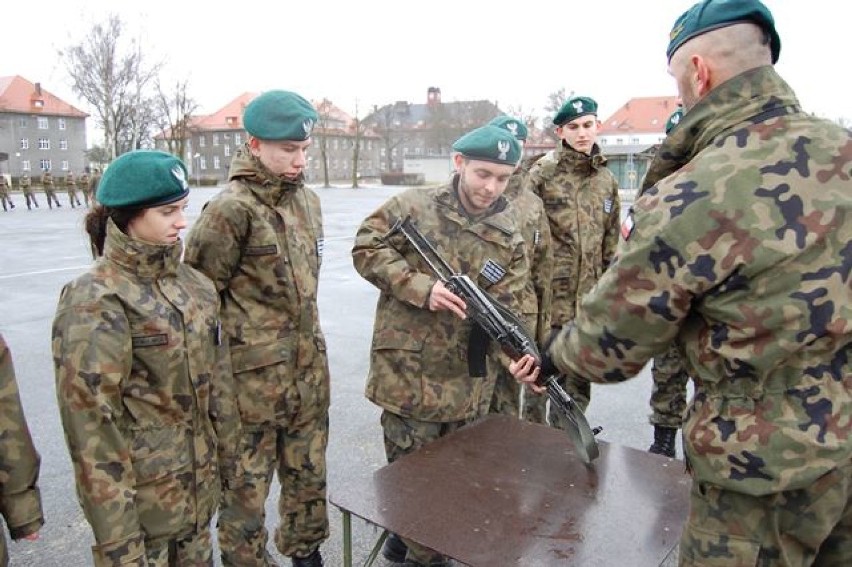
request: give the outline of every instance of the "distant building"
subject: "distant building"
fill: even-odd
[[[248,135],[243,126],[242,119],[244,109],[259,93],[245,92],[212,114],[193,117],[187,130],[189,137],[186,146],[186,155],[182,157],[190,170],[193,179],[217,183],[226,181],[232,156],[236,150],[246,142]],[[351,181],[354,144],[356,136],[354,119],[325,99],[321,102],[312,101],[320,116],[312,135],[313,142],[308,152],[308,162],[305,172],[307,182],[324,181],[322,151],[325,146],[330,181]],[[360,177],[377,177],[379,160],[378,137],[369,132],[363,132],[359,139],[360,144],[358,173]],[[166,137],[170,134],[166,132],[155,136],[155,146],[160,149],[167,150]]]
[[[86,121],[89,115],[45,90],[39,82],[33,83],[19,75],[0,77],[0,173],[7,173],[16,179],[25,171],[32,176],[40,175],[43,170],[49,169],[58,177],[69,171],[81,173],[88,164],[87,158]]]
[[[598,140],[602,152],[608,159],[607,166],[617,178],[622,189],[637,190],[659,145],[665,138],[665,122],[678,106],[678,97],[641,97],[632,98],[601,124]]]
[[[425,104],[400,101],[377,108],[363,120],[380,139],[381,147],[381,160],[380,171],[385,172],[402,172],[406,158],[417,164],[418,157],[449,159],[452,144],[462,135],[474,128],[484,125],[492,118],[502,113],[495,103],[485,100],[444,102],[441,97],[441,90],[437,87],[428,87]],[[434,166],[440,170],[443,166]]]

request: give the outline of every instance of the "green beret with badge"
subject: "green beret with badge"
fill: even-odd
[[[516,166],[521,156],[521,148],[520,144],[513,134],[507,130],[493,125],[486,125],[471,131],[461,137],[453,144],[452,149],[469,159]]]
[[[98,186],[96,196],[97,201],[104,206],[112,208],[124,208],[141,209],[169,204],[184,198],[189,194],[189,188],[187,171],[183,162],[171,154],[154,150],[136,150],[122,155],[112,162],[104,173]]]
[[[310,138],[314,126],[318,119],[318,114],[310,102],[296,93],[282,90],[275,90],[263,93],[251,101],[245,108],[243,119],[243,123],[246,130],[251,136],[263,140],[277,140],[304,141]]]
[[[670,61],[675,52],[686,42],[698,36],[711,31],[739,23],[752,23],[758,25],[764,32],[770,45],[773,65],[778,60],[781,46],[780,38],[775,28],[774,18],[766,6],[758,0],[705,0],[694,5],[677,19],[670,33],[670,40],[667,50],[667,56]]]
[[[679,124],[683,117],[683,108],[679,106],[668,118],[665,127],[665,133],[668,134]]]
[[[488,124],[490,125],[499,127],[507,130],[514,135],[516,139],[524,141],[528,138],[528,128],[524,123],[516,118],[506,115],[494,117]]]
[[[560,126],[577,118],[587,115],[597,115],[598,104],[592,98],[583,96],[573,96],[566,100],[558,112],[553,119],[553,125]]]

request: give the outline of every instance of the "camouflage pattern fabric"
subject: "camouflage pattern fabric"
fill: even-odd
[[[451,433],[465,425],[467,421],[446,422],[442,423],[428,422],[400,416],[386,410],[381,413],[380,419],[384,435],[384,445],[388,463],[392,463],[401,457],[414,452],[431,442]],[[408,547],[407,560],[419,565],[428,565],[432,562],[444,561],[446,558],[434,550],[428,548],[406,539],[402,538]]]
[[[697,390],[684,418],[684,448],[695,481],[740,494],[759,497],[808,488],[825,475],[848,464],[852,455],[852,364],[849,357],[852,350],[852,132],[802,112],[794,93],[769,65],[740,74],[709,93],[694,106],[663,143],[645,180],[647,187],[622,229],[627,235],[615,263],[583,301],[573,328],[566,328],[550,352],[560,368],[599,382],[620,382],[638,373],[649,358],[664,351],[674,339]]]
[[[41,177],[41,182],[49,207],[52,209],[54,203],[57,207],[61,207],[61,206],[55,193],[55,182],[52,173],[45,171]]]
[[[30,176],[25,173],[20,177],[18,182],[21,190],[25,197],[27,207],[30,209],[34,206],[38,208],[38,204],[33,190]]]
[[[530,291],[536,298],[536,312],[519,314],[524,318],[527,328],[540,344],[547,338],[550,327],[551,284],[553,271],[552,248],[549,223],[540,199],[525,188],[531,167],[543,154],[524,158],[510,178],[504,195],[511,203],[520,225],[530,263]],[[545,423],[547,397],[535,394],[531,390],[523,391],[521,386],[505,368],[501,368],[497,378],[494,395],[489,409],[490,413],[500,413],[518,416],[535,423]]]
[[[686,406],[686,393],[689,377],[685,370],[676,346],[671,346],[665,353],[654,358],[652,368],[652,393],[650,399],[650,404],[652,411],[649,420],[651,424],[672,428],[680,428]]]
[[[16,540],[37,532],[44,523],[40,492],[37,484],[40,467],[40,457],[34,447],[21,402],[10,351],[1,333],[0,336],[0,514],[5,522],[11,537]],[[6,567],[9,563],[5,537],[0,533],[0,567]]]
[[[355,269],[382,292],[377,306],[366,395],[372,402],[399,416],[430,422],[452,422],[469,420],[485,413],[493,395],[497,370],[506,359],[493,344],[489,344],[488,372],[482,377],[470,377],[467,354],[471,323],[447,311],[433,312],[428,309],[428,300],[436,277],[401,233],[384,239],[394,222],[410,214],[421,232],[437,249],[444,259],[506,307],[516,313],[536,313],[536,298],[529,288],[529,264],[524,241],[511,206],[502,196],[489,212],[477,218],[471,218],[464,211],[456,194],[457,174],[450,183],[431,189],[415,188],[394,196],[364,220],[357,232],[352,254]]]
[[[220,545],[225,563],[239,566],[266,565],[265,537],[261,521],[272,475],[277,468],[282,488],[280,501],[281,523],[276,534],[276,544],[283,555],[307,555],[329,536],[326,503],[326,456],[330,383],[325,341],[319,323],[317,295],[324,236],[319,197],[299,181],[288,181],[273,175],[243,146],[232,159],[228,187],[208,203],[187,238],[186,261],[212,278],[222,299],[222,317],[229,343],[241,419],[249,442],[243,454],[244,478],[233,494],[227,489],[219,521]],[[269,452],[253,454],[259,433],[271,436]]]
[[[69,201],[69,203],[73,209],[75,205],[80,205],[79,197],[77,195],[77,182],[74,175],[69,172],[64,179],[64,184]]]
[[[14,204],[11,199],[9,195],[9,186],[6,179],[5,175],[0,174],[0,200],[2,203],[2,205],[5,212],[7,209],[7,205],[14,209]]]
[[[236,482],[239,426],[235,395],[226,350],[219,339],[218,296],[210,281],[194,269],[180,263],[181,245],[154,245],[131,239],[108,221],[104,254],[87,273],[63,287],[53,325],[53,351],[58,405],[77,482],[77,494],[96,541],[93,551],[95,566],[141,565],[149,544],[154,548],[197,534],[208,525],[220,498],[220,474],[225,484]]]
[[[852,564],[852,469],[852,463],[848,462],[818,478],[811,485],[777,494],[755,496],[721,489],[710,483],[693,483],[689,515],[680,543],[680,567],[725,566],[735,567],[744,566],[771,567],[783,565],[797,565],[844,566]]]
[[[204,526],[203,529],[199,529],[197,533],[185,538],[146,545],[145,562],[142,564],[146,567],[173,567],[177,566],[194,567],[214,567],[212,552],[212,541],[209,526]]]
[[[85,204],[88,208],[90,205],[90,181],[89,174],[84,172],[77,179],[77,188],[83,195]]]
[[[617,180],[606,167],[606,158],[600,154],[599,146],[594,145],[591,155],[578,152],[562,141],[557,148],[547,153],[534,164],[530,171],[527,188],[542,199],[549,220],[553,245],[553,261],[552,300],[550,318],[552,327],[559,327],[573,319],[578,302],[596,283],[613,258],[619,240],[620,200]],[[560,382],[584,412],[591,398],[589,382],[562,377]]]

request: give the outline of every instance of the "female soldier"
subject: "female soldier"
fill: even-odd
[[[227,355],[220,347],[218,315],[219,300],[213,284],[199,272],[180,262],[182,247],[178,234],[187,225],[184,212],[189,192],[184,164],[173,156],[159,151],[135,151],[119,157],[105,172],[97,193],[98,205],[88,213],[85,223],[97,261],[90,270],[63,288],[53,326],[53,346],[59,408],[74,469],[79,500],[94,533],[93,562],[98,566],[213,566],[209,523],[219,500],[220,483],[233,479],[236,473],[237,412]]]

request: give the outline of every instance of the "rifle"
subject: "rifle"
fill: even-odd
[[[505,354],[514,361],[528,354],[533,356],[537,362],[541,363],[541,356],[536,343],[517,316],[480,288],[466,275],[455,271],[418,229],[408,214],[404,219],[397,220],[384,237],[387,242],[395,234],[401,233],[449,291],[463,299],[466,305],[466,314],[474,323],[468,343],[468,363],[471,376],[484,376],[486,372],[486,352],[488,340],[494,340]],[[572,398],[557,382],[558,375],[538,378],[539,385],[544,387],[551,402],[551,413],[569,434],[581,459],[587,464],[599,456],[599,450],[594,437],[602,428],[591,429],[583,413]]]

